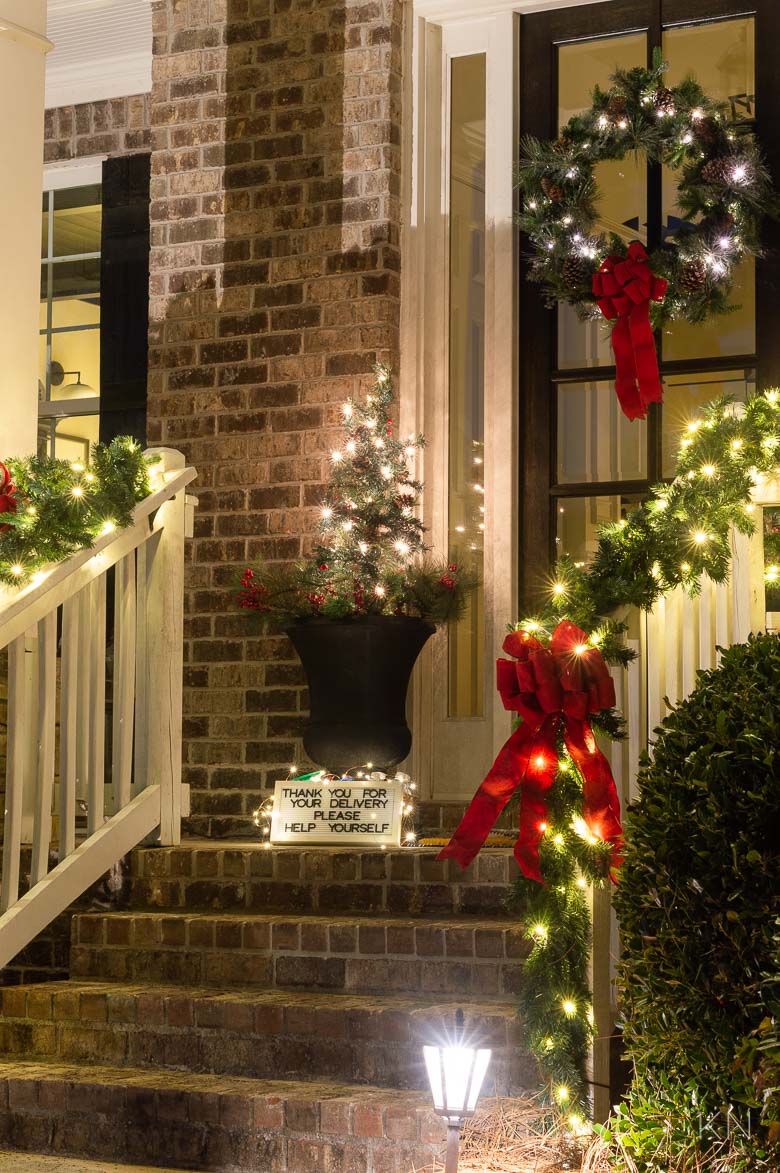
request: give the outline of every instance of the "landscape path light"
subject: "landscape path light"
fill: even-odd
[[[464,1039],[464,1019],[462,1009],[456,1012],[455,1040],[439,1045],[428,1045],[423,1048],[425,1063],[436,1113],[447,1121],[447,1143],[445,1173],[457,1173],[460,1130],[465,1119],[473,1116],[491,1057],[491,1049],[468,1046]]]

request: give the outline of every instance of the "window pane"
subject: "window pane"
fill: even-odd
[[[755,21],[752,16],[738,19],[667,29],[664,34],[664,57],[670,63],[666,82],[671,86],[679,84],[692,73],[707,94],[714,100],[728,102],[732,119],[755,118]]]
[[[617,521],[629,514],[643,499],[638,495],[614,495],[608,496],[573,498],[559,498],[556,505],[557,521],[556,551],[558,555],[567,554],[577,562],[587,562],[595,553],[598,543],[598,527],[603,524]]]
[[[54,256],[68,256],[100,251],[102,217],[100,184],[53,192],[53,220]]]
[[[58,420],[55,426],[54,443],[54,455],[58,458],[70,461],[88,462],[90,451],[90,445],[98,441],[99,433],[99,415],[65,417]]]
[[[703,407],[722,396],[729,396],[738,401],[744,401],[755,392],[755,374],[752,370],[695,375],[667,376],[664,381],[662,475],[666,478],[674,476],[676,460],[682,433],[690,421],[700,414]]]
[[[52,280],[53,313],[52,328],[91,325],[98,325],[100,320],[100,261],[96,259],[61,263],[51,267]]]
[[[451,558],[458,563],[475,569],[482,580],[483,558],[484,346],[485,300],[485,175],[486,57],[482,54],[452,59],[451,83],[450,197],[449,416],[449,521]],[[464,618],[449,630],[449,716],[456,718],[482,716],[484,685],[484,626],[482,587],[471,599]]]
[[[647,431],[645,421],[630,422],[621,410],[612,383],[594,382],[558,387],[558,484],[572,484],[646,479],[647,474]]]
[[[664,35],[664,56],[670,62],[669,84],[677,84],[692,73],[710,96],[728,103],[734,118],[751,118],[755,115],[754,92],[754,17],[717,22],[667,30]],[[709,322],[703,326],[692,326],[683,321],[675,322],[663,335],[663,358],[669,361],[754,353],[756,344],[755,315],[755,261],[747,258],[735,271],[734,288],[730,304],[738,308],[731,314]],[[677,201],[678,173],[664,167],[664,212],[666,233],[674,232],[682,223]]]
[[[52,334],[51,342],[50,398],[54,400],[87,398],[99,395],[100,377],[100,330],[78,330]]]
[[[591,105],[591,93],[595,84],[608,88],[610,76],[618,66],[628,68],[646,65],[647,39],[643,33],[563,45],[559,49],[559,125]],[[647,197],[646,170],[644,158],[633,151],[620,161],[603,162],[596,167],[595,176],[599,192],[599,231],[614,232],[628,241],[635,239],[646,241]],[[608,330],[598,322],[582,324],[571,306],[560,306],[558,312],[558,365],[562,368],[613,364]]]

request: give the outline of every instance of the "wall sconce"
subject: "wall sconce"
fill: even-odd
[[[459,1009],[456,1013],[455,1043],[438,1046],[423,1046],[423,1052],[435,1110],[447,1123],[447,1143],[445,1173],[457,1173],[459,1150],[460,1130],[465,1119],[473,1117],[492,1053],[490,1049],[465,1046],[463,1039],[463,1012]]]
[[[81,382],[81,371],[65,371],[60,363],[52,360],[50,368],[50,386],[58,387],[62,386],[67,375],[76,375],[76,380],[63,386],[63,392],[67,398],[84,398],[97,396],[94,388],[87,384]]]

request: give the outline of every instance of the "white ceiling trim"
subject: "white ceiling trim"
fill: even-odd
[[[528,14],[598,2],[606,2],[606,0],[407,0],[411,5],[415,15],[434,22],[477,20],[501,14],[515,12]]]
[[[63,163],[48,164],[44,166],[43,190],[60,190],[97,183],[102,183],[102,163],[107,156],[102,155],[88,157]]]
[[[152,43],[150,0],[48,0],[48,34],[55,47],[47,58],[46,79],[46,104],[48,108],[148,92],[151,88]]]

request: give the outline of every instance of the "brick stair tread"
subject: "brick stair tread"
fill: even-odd
[[[71,1158],[60,1155],[44,1155],[37,1153],[25,1153],[0,1149],[0,1169],[6,1173],[147,1173],[153,1168],[155,1173],[191,1173],[191,1171],[169,1165],[151,1167],[112,1162],[108,1164],[104,1161],[95,1161],[83,1157]]]
[[[156,1168],[179,1166],[222,1173],[307,1173],[323,1170],[374,1168],[378,1173],[401,1173],[428,1165],[440,1151],[445,1129],[433,1112],[429,1093],[327,1081],[272,1080],[51,1061],[0,1061],[0,1145],[6,1148],[128,1161]]]
[[[490,1084],[496,1094],[512,1094],[537,1085],[536,1067],[523,1044],[523,1034],[514,1003],[473,1000],[435,993],[415,998],[404,993],[369,996],[340,991],[330,993],[151,982],[140,979],[134,981],[78,980],[8,988],[1,993],[0,1058],[118,1065],[148,1069],[183,1070],[262,1079],[347,1081],[352,1084],[419,1089],[427,1087],[421,1049],[424,1043],[446,1037],[454,1028],[456,1010],[463,1009],[467,1034],[493,1050]]]
[[[422,917],[396,916],[389,914],[363,916],[352,913],[332,915],[277,913],[263,913],[252,911],[240,911],[169,909],[133,909],[77,912],[76,916],[80,921],[107,918],[113,920],[158,920],[215,921],[221,923],[246,923],[312,925],[401,928],[420,929],[448,929],[514,931],[521,927],[517,917],[493,918],[488,919],[475,915],[426,916]]]
[[[13,1080],[39,1084],[53,1081],[102,1087],[139,1088],[154,1092],[188,1093],[224,1097],[240,1097],[252,1100],[280,1099],[306,1102],[342,1099],[366,1104],[387,1102],[411,1110],[431,1111],[430,1094],[406,1090],[321,1080],[315,1083],[296,1080],[260,1080],[253,1078],[97,1064],[85,1064],[42,1059],[16,1059],[0,1058],[0,1080]]]
[[[514,1021],[518,1014],[516,1002],[483,1001],[447,994],[425,996],[390,993],[366,995],[337,991],[299,991],[281,988],[273,989],[233,986],[222,989],[212,986],[136,981],[117,981],[94,979],[72,979],[27,986],[7,987],[0,992],[0,1004],[3,1008],[0,1021],[24,1016],[15,1012],[9,1013],[5,1011],[5,1001],[28,1000],[31,993],[38,1007],[30,1017],[37,1021],[41,1020],[40,1003],[59,994],[118,997],[204,1001],[232,1004],[330,1011],[394,1012],[418,1016],[440,1012],[449,1014],[461,1008],[467,1018],[488,1016]]]
[[[176,852],[184,850],[259,852],[312,853],[350,855],[370,854],[388,856],[392,855],[436,857],[441,850],[440,845],[402,846],[381,846],[361,845],[351,846],[341,843],[337,845],[319,844],[278,844],[271,847],[266,843],[252,839],[215,839],[188,837],[182,839],[179,845],[168,847],[161,847],[157,845],[143,846],[136,849],[140,852]],[[512,846],[488,846],[480,850],[480,856],[513,856]]]

